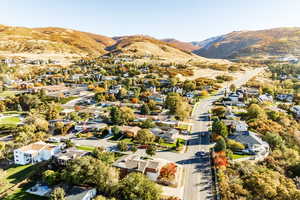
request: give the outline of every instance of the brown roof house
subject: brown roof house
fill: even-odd
[[[146,159],[138,155],[134,154],[130,155],[128,155],[123,157],[116,161],[113,165],[115,167],[120,168],[121,175],[124,176],[132,172],[139,172],[145,174],[150,180],[154,181],[158,181],[158,178],[160,175],[161,168],[171,162],[169,161],[157,158],[151,159],[148,158]]]
[[[129,137],[135,137],[137,134],[140,129],[141,131],[141,128],[136,126],[119,126],[119,128],[121,132]]]

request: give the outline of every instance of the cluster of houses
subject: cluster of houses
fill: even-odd
[[[249,155],[249,157],[242,158],[241,160],[251,159],[252,160],[262,160],[268,156],[270,149],[269,144],[261,139],[259,135],[249,130],[248,131],[248,126],[246,122],[240,120],[234,113],[231,108],[231,106],[243,107],[245,106],[244,99],[244,95],[255,97],[260,101],[271,101],[273,100],[272,96],[268,95],[269,94],[260,95],[258,90],[251,88],[245,88],[239,89],[233,93],[227,93],[222,103],[226,106],[225,119],[222,120],[227,126],[230,131],[228,138],[240,143],[244,145],[245,149],[241,150],[237,150],[233,153],[243,155]]]

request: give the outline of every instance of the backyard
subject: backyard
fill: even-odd
[[[12,116],[6,116],[0,117],[0,124],[13,125],[15,125],[21,122],[21,120],[19,116],[14,115]]]

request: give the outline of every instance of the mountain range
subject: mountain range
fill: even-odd
[[[200,48],[192,52],[195,54],[209,58],[220,58],[227,59],[246,58],[265,59],[272,58],[280,56],[292,55],[297,57],[300,56],[300,28],[277,28],[265,30],[251,31],[237,31],[227,34],[211,38],[198,43],[192,43],[200,46]]]
[[[300,56],[300,28],[279,28],[255,31],[237,31],[207,39],[203,41],[187,42],[183,42],[172,38],[159,40],[149,36],[139,35],[130,36],[112,37],[69,29],[52,27],[38,28],[15,27],[11,26],[0,25],[0,52],[23,53],[25,52],[34,54],[51,53],[59,54],[64,53],[79,55],[102,55],[110,53],[115,54],[127,54],[141,56],[153,56],[168,59],[178,58],[187,60],[192,59],[204,59],[201,57],[212,58],[230,59],[239,58],[272,58],[275,56],[282,56],[289,55]]]

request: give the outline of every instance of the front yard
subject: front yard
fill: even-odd
[[[7,184],[3,187],[0,188],[0,193],[6,191],[7,196],[3,199],[6,200],[16,200],[21,199],[23,200],[40,199],[40,198],[28,194],[24,191],[28,188],[28,184],[26,184],[25,180],[38,170],[36,166],[30,164],[30,165],[19,166],[17,165],[13,165],[5,171],[6,171],[6,176]],[[25,185],[19,183],[22,183],[22,181],[25,181],[24,183]],[[19,186],[13,187],[14,186],[18,184],[20,184]],[[27,188],[25,186],[27,185]]]
[[[5,117],[1,117],[0,120],[0,124],[15,125],[21,122],[20,117],[16,116],[3,116]]]

